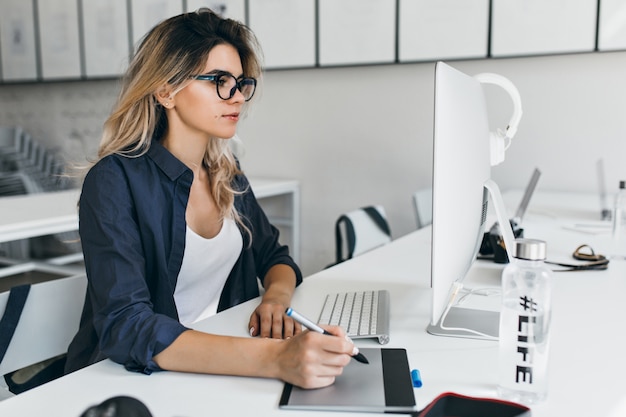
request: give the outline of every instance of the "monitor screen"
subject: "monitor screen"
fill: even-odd
[[[450,307],[462,281],[475,261],[484,233],[490,188],[486,188],[491,181],[490,147],[488,114],[482,85],[478,80],[461,72],[442,62],[437,62],[435,72],[434,129],[433,141],[433,203],[431,273],[432,301],[431,322],[428,328],[429,333],[440,335],[497,339],[499,316],[497,312]]]

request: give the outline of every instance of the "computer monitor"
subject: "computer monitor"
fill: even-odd
[[[491,196],[500,225],[505,224],[504,236],[508,254],[513,246],[513,235],[497,185],[491,180],[490,135],[486,103],[481,83],[475,78],[467,75],[442,62],[437,62],[435,72],[434,131],[433,140],[433,206],[431,268],[432,303],[431,322],[427,330],[430,334],[498,340],[499,312],[456,307],[452,305],[465,277],[476,258],[484,233],[489,197]]]

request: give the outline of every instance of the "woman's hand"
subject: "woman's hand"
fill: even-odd
[[[262,302],[257,307],[251,315],[248,328],[251,336],[256,336],[272,338],[290,338],[302,332],[301,326],[285,314],[285,310],[289,305],[280,300],[264,296]]]
[[[292,268],[286,265],[279,264],[272,266],[264,278],[265,291],[260,304],[251,315],[248,326],[249,332],[251,336],[257,336],[280,339],[293,337],[301,332],[301,326],[292,319],[285,315],[286,308],[290,306],[296,282],[295,274]]]
[[[322,326],[335,336],[331,336],[311,331],[305,331],[282,343],[283,347],[277,358],[280,379],[306,389],[325,387],[334,383],[336,377],[342,373],[344,368],[350,361],[352,355],[358,352],[352,342],[347,338],[345,332],[338,326]]]

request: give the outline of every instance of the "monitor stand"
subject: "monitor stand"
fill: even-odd
[[[435,324],[431,323],[427,328],[427,332],[434,335],[442,336],[472,338],[486,340],[498,340],[499,330],[499,312],[495,311],[465,308],[453,306],[449,308],[447,314],[442,315]],[[498,185],[490,179],[485,182],[484,186],[488,191],[492,200],[509,259],[513,259],[514,256],[515,240],[512,228],[507,216],[505,207]],[[456,299],[456,294],[453,290],[453,294],[449,302],[454,303]],[[444,319],[442,324],[442,316]]]
[[[431,324],[427,327],[427,332],[434,335],[441,336],[472,338],[487,340],[498,340],[499,330],[499,312],[457,307],[450,307],[443,324],[441,318],[435,325]]]

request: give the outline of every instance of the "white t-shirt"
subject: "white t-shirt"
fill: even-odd
[[[241,252],[243,245],[241,234],[233,219],[225,219],[220,231],[215,237],[208,239],[198,235],[187,225],[185,249],[181,269],[179,273],[174,295],[175,302],[181,323],[186,326],[208,317],[216,314],[221,293],[228,277]]]

